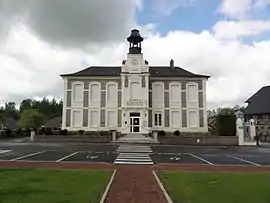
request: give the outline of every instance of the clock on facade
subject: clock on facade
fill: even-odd
[[[138,63],[137,59],[133,59],[132,61],[132,65],[137,65]]]

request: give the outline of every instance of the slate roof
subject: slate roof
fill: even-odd
[[[46,121],[45,126],[47,127],[54,128],[61,127],[62,117],[63,116],[57,116],[59,117],[55,117],[50,119]]]
[[[249,104],[248,105],[245,109],[244,112],[246,114],[269,114],[270,112],[270,86],[266,86],[264,87],[263,87],[259,90],[253,95],[248,99],[244,102]]]
[[[179,67],[175,67],[171,68],[170,66],[149,66],[150,77],[183,77],[204,78],[208,78],[211,76],[196,74],[192,73],[184,69]],[[120,76],[121,72],[121,67],[119,66],[106,66],[108,67],[102,66],[92,66],[77,72],[68,74],[62,74],[61,77],[74,76],[82,77],[83,76]]]
[[[5,129],[9,129],[12,130],[17,128],[18,127],[18,123],[14,118],[10,117],[5,117],[7,118],[4,118],[3,126]]]

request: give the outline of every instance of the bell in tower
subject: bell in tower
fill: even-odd
[[[141,54],[141,42],[143,41],[143,37],[140,36],[139,30],[135,29],[133,29],[132,31],[131,29],[131,33],[130,35],[127,39],[127,40],[129,43],[129,54]]]

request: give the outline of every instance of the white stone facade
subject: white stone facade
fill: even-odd
[[[134,133],[135,134],[146,134],[154,130],[163,130],[169,132],[173,132],[177,130],[181,132],[208,132],[207,117],[206,86],[207,78],[205,77],[170,76],[152,76],[151,68],[144,59],[142,53],[134,54],[129,53],[119,69],[119,74],[115,74],[110,76],[96,76],[90,75],[78,76],[74,75],[62,76],[64,81],[64,91],[62,128],[71,131],[81,130],[90,131],[99,131],[116,130],[124,134]],[[174,68],[179,68],[171,65],[159,70]]]

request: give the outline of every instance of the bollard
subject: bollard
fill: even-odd
[[[156,131],[153,132],[153,137],[155,142],[158,142],[158,132]]]
[[[112,140],[115,141],[116,141],[116,134],[117,132],[116,131],[112,131]]]
[[[30,140],[33,141],[34,141],[35,133],[35,131],[31,131],[30,136]]]

